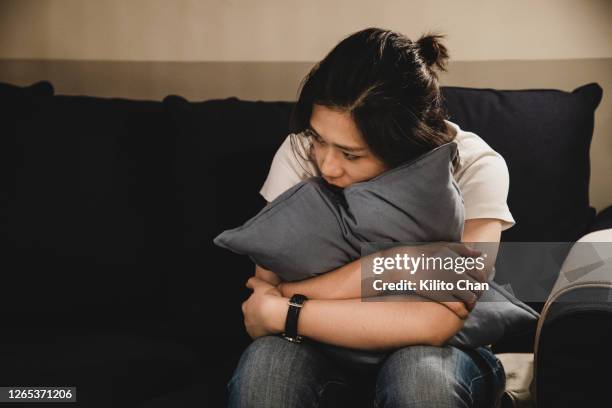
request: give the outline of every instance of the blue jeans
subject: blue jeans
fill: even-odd
[[[502,366],[489,348],[481,347],[475,350],[463,350],[450,346],[439,347],[429,346],[410,346],[396,350],[370,372],[344,368],[319,351],[314,345],[304,342],[299,344],[291,343],[277,336],[265,336],[254,340],[244,352],[234,373],[228,384],[229,407],[266,407],[273,408],[345,406],[355,406],[356,401],[376,408],[403,407],[433,407],[437,408],[472,407],[482,407],[491,408],[497,405],[505,386],[505,374]]]

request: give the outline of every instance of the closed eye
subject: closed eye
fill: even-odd
[[[315,142],[321,145],[325,145],[326,143],[319,135],[310,129],[306,129],[306,133],[308,137],[312,138]]]
[[[307,137],[309,137],[317,144],[321,146],[326,146],[327,142],[322,139],[321,136],[312,129],[309,128],[304,131]],[[354,161],[364,156],[358,156],[343,150],[342,153],[344,158],[349,161]]]
[[[343,156],[348,160],[351,161],[359,159],[362,156],[358,156],[345,152],[343,152]]]

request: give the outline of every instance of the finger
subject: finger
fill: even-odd
[[[481,283],[487,282],[488,280],[489,275],[487,270],[469,269],[467,269],[466,272],[465,276],[468,278]]]
[[[254,277],[250,277],[247,281],[246,286],[247,287],[251,289],[254,289],[262,283],[263,281],[259,278],[252,276]]]
[[[465,320],[469,314],[466,307],[465,306],[462,302],[443,302],[443,306],[444,305],[462,320]]]
[[[458,301],[462,302],[467,305],[467,304],[471,302],[475,302],[477,300],[478,296],[474,291],[466,290],[455,290],[451,292],[452,296]]]
[[[472,248],[467,245],[463,243],[451,243],[450,245],[449,243],[449,248],[459,255],[465,257],[476,257],[482,254],[482,252],[476,249]]]
[[[458,276],[457,281],[454,281],[455,289],[452,293],[462,299],[469,300],[472,298],[472,293],[477,300],[483,294],[483,290],[478,288],[482,286],[481,282],[473,278],[473,277],[466,273]],[[464,281],[461,287],[466,289],[457,289],[459,279]]]
[[[463,302],[443,302],[441,303],[445,306],[459,317],[460,319],[465,320],[469,316],[469,312],[467,308]]]
[[[474,287],[470,290],[475,296],[475,297],[474,301],[477,301],[481,297],[484,292],[484,290],[482,289],[477,289]],[[474,283],[475,281],[475,285],[479,285],[479,283],[471,278],[469,280]]]
[[[455,253],[463,257],[476,257],[482,254],[482,252],[463,243],[453,243],[450,247]]]
[[[477,302],[476,300],[472,301],[471,301],[466,304],[466,307],[470,313],[473,310]]]
[[[254,291],[257,290],[262,287],[266,286],[271,286],[270,284],[265,281],[261,279],[256,277],[252,277],[251,280],[251,287]]]

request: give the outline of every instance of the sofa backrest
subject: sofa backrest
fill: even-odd
[[[589,150],[594,126],[594,112],[602,98],[602,88],[594,83],[577,88],[572,92],[553,90],[501,90],[448,87],[443,89],[445,101],[450,118],[463,128],[479,135],[495,150],[505,158],[510,173],[509,206],[517,224],[503,234],[502,241],[575,241],[585,234],[595,215],[595,210],[590,207],[588,191],[590,174]]]
[[[1,309],[27,315],[83,312],[82,319],[104,319],[155,316],[166,301],[162,296],[167,280],[164,276],[177,231],[177,212],[174,199],[174,156],[168,153],[174,146],[173,133],[161,102],[96,98],[81,96],[54,96],[50,93],[35,94],[26,88],[21,92],[14,88],[1,90],[2,112],[12,109],[11,115],[3,118],[2,145],[9,171],[0,189],[7,200],[2,213],[7,255],[4,259],[10,263],[4,286],[13,288],[1,298]]]
[[[253,269],[251,262],[212,246],[212,238],[225,229],[237,226],[256,213],[266,202],[257,194],[266,176],[275,151],[288,133],[288,122],[293,102],[245,102],[234,98],[193,103],[174,95],[161,102],[96,98],[80,96],[55,96],[49,83],[23,88],[0,84],[0,109],[3,115],[0,151],[8,169],[1,180],[0,193],[8,206],[1,208],[7,247],[15,264],[14,285],[35,281],[41,296],[46,296],[52,309],[87,304],[104,315],[110,306],[123,314],[127,303],[134,310],[152,310],[148,304],[180,303],[189,308],[201,308],[207,291],[241,286]],[[550,90],[505,91],[448,87],[442,89],[450,120],[479,135],[505,158],[510,172],[509,207],[518,224],[502,234],[503,241],[574,241],[585,233],[595,214],[588,201],[589,149],[593,128],[593,114],[603,94],[598,84],[589,84],[570,92]],[[26,289],[0,304],[29,308]],[[248,292],[245,288],[227,298],[228,308]],[[60,289],[49,293],[49,285]]]

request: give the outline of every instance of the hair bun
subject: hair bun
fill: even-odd
[[[425,34],[419,38],[419,39],[416,43],[418,47],[420,56],[421,56],[429,68],[435,65],[442,71],[446,71],[447,61],[449,57],[447,49],[440,41],[445,37],[439,34]]]

